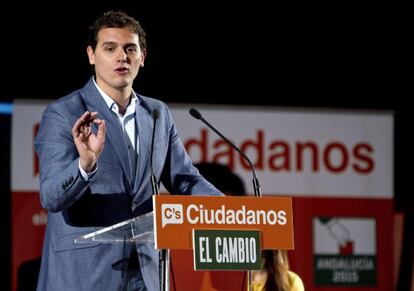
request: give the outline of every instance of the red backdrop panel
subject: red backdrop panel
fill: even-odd
[[[38,192],[29,193],[31,192],[17,193],[16,192],[12,194],[12,286],[13,290],[16,290],[17,284],[17,276],[19,268],[25,284],[30,284],[30,281],[35,274],[41,254],[46,220],[46,211],[41,207]]]

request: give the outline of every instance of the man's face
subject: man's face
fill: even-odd
[[[118,90],[122,90],[126,88],[131,88],[134,80],[138,73],[140,67],[144,65],[145,51],[142,51],[139,45],[139,39],[137,34],[131,32],[126,28],[105,28],[99,31],[97,45],[95,51],[89,46],[87,49],[90,65],[95,65],[96,82],[105,92],[107,88],[110,91],[114,89]]]

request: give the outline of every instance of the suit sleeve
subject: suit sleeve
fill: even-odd
[[[40,167],[40,198],[42,206],[49,211],[54,212],[60,211],[68,207],[81,197],[87,188],[90,182],[81,178],[79,170],[79,157],[73,139],[71,132],[72,127],[77,117],[72,116],[66,112],[64,106],[59,106],[53,103],[46,108],[38,132],[35,139],[35,149],[39,159]]]
[[[164,167],[161,178],[162,183],[168,191],[174,194],[210,195],[215,196],[222,196],[223,194],[203,177],[200,174],[197,168],[193,165],[192,161],[188,155],[176,129],[172,116],[166,105],[164,103],[167,131],[166,135],[168,138],[168,148]]]

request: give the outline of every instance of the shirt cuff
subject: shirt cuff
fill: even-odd
[[[88,173],[85,172],[80,165],[80,159],[79,161],[79,170],[83,179],[86,181],[87,181],[96,173],[98,166],[97,168],[97,164],[96,163],[92,172]]]

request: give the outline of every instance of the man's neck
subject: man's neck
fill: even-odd
[[[125,90],[127,89],[123,90],[109,90],[109,92],[106,92],[108,96],[110,96],[114,101],[117,105],[119,109],[119,113],[124,114],[126,110],[126,109],[130,103],[132,91],[131,89]]]
[[[120,114],[124,114],[126,110],[126,109],[130,103],[132,92],[132,87],[115,88],[109,86],[105,86],[105,84],[100,84],[96,83],[102,91],[107,95],[117,104],[119,111]]]

